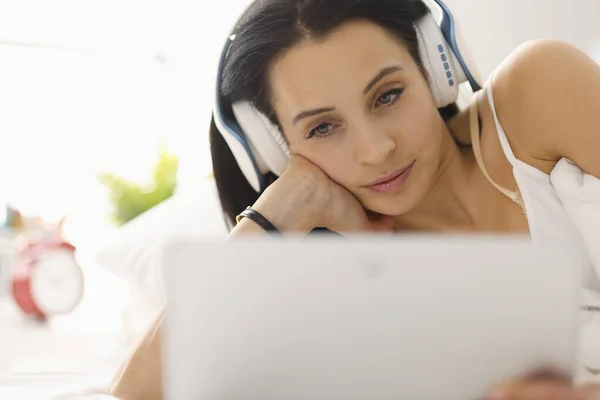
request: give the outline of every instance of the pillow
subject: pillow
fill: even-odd
[[[181,238],[185,239],[206,238],[225,238],[227,234],[214,180],[210,179],[191,189],[176,192],[173,196],[129,222],[116,231],[115,235],[100,250],[95,256],[98,264],[130,283],[135,290],[139,289],[159,304],[165,299],[158,258],[163,247],[171,240]]]

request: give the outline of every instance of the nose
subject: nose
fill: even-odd
[[[358,128],[356,134],[357,139],[355,143],[355,158],[359,163],[369,165],[380,165],[385,163],[396,148],[396,143],[393,136],[380,127],[375,124],[363,124],[359,130]]]

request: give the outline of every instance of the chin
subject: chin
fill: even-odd
[[[376,213],[385,215],[396,216],[401,215],[409,211],[415,207],[416,203],[410,192],[404,193],[394,195],[374,194],[370,194],[367,199],[365,195],[361,200],[361,202],[365,208]]]

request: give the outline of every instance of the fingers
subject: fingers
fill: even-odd
[[[539,380],[523,381],[504,384],[494,389],[485,399],[488,400],[600,400],[600,384],[588,385],[578,388],[573,387],[563,381]]]
[[[561,383],[565,385],[571,385],[571,379],[568,374],[558,371],[552,368],[540,368],[524,376],[522,380],[526,382],[554,382]]]
[[[486,398],[497,400],[528,399],[534,400],[541,399],[547,399],[551,400],[556,399],[570,399],[569,395],[572,389],[572,381],[569,374],[563,373],[554,368],[544,367],[535,370],[525,375],[521,378],[517,380],[506,382],[495,387],[493,391]]]
[[[580,398],[573,397],[575,393],[571,387],[561,382],[549,381],[522,381],[520,382],[508,383],[494,389],[486,398],[486,400],[575,400]]]

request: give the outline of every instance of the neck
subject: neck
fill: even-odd
[[[450,230],[474,230],[478,225],[479,216],[474,171],[477,165],[470,148],[459,148],[448,131],[444,135],[445,139],[442,145],[443,150],[441,159],[433,185],[417,207],[406,213],[396,218],[396,226],[401,229],[441,231]]]

